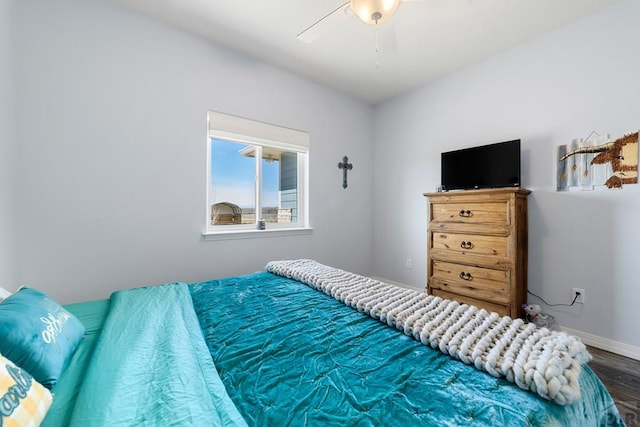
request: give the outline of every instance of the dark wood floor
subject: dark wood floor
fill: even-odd
[[[628,427],[640,426],[640,361],[635,360],[592,347],[588,347],[589,351],[594,359],[588,364],[600,378],[614,399],[621,415]]]

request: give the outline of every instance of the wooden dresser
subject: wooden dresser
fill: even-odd
[[[427,193],[429,218],[427,244],[427,293],[470,304],[516,318],[522,316],[521,306],[527,301],[527,255],[528,251],[527,196],[531,191],[520,188],[499,188],[495,189]]]

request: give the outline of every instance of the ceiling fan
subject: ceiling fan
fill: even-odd
[[[345,2],[306,28],[297,35],[298,39],[306,43],[311,43],[318,39],[342,21],[350,19],[355,15],[363,22],[370,25],[377,26],[390,18],[398,8],[401,2],[420,1],[425,0],[350,0]]]

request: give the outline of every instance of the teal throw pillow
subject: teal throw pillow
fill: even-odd
[[[68,311],[42,292],[28,287],[23,287],[0,303],[0,352],[22,369],[26,371],[40,383],[50,389],[55,385],[67,362],[77,347],[84,334],[85,329],[82,323]]]

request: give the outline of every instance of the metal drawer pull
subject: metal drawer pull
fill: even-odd
[[[461,217],[465,217],[468,218],[472,216],[472,212],[469,210],[462,210],[459,212],[459,216]]]
[[[472,242],[468,241],[467,242],[463,241],[462,241],[460,245],[461,248],[466,249],[473,249],[474,246]]]
[[[460,272],[459,277],[464,280],[471,281],[473,277],[472,276],[470,273],[466,272]]]

